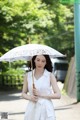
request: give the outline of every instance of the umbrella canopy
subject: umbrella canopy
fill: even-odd
[[[32,57],[36,55],[43,55],[41,54],[45,55],[49,55],[51,58],[58,57],[63,57],[65,56],[56,50],[48,46],[39,44],[26,44],[28,45],[24,45],[17,47],[16,47],[10,50],[1,57],[0,56],[0,61],[7,61],[11,62],[19,60],[27,60],[27,61],[31,60]]]

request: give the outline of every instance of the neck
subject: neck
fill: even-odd
[[[35,69],[35,74],[43,74],[44,73],[44,69]]]
[[[44,69],[35,69],[34,74],[34,75],[37,81],[43,74],[44,72]]]

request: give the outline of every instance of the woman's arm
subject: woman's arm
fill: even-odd
[[[49,97],[52,99],[60,99],[61,98],[61,94],[58,86],[57,81],[54,75],[51,73],[50,78],[51,84],[53,91],[52,95]]]
[[[57,81],[54,75],[51,73],[50,78],[51,85],[53,90],[53,93],[49,94],[50,95],[44,94],[40,94],[37,89],[34,89],[33,91],[34,95],[35,95],[42,98],[47,99],[60,99],[61,95],[59,88],[57,84]]]
[[[22,92],[22,97],[27,100],[29,100],[35,102],[38,100],[38,97],[33,95],[29,95],[27,94],[28,92],[28,87],[27,74],[24,76],[24,80]]]

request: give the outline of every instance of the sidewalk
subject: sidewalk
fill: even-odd
[[[8,114],[8,119],[11,120],[24,120],[24,112],[26,108],[26,106],[28,102],[28,101],[25,100],[21,98],[21,92],[16,91],[18,92],[12,91],[14,92],[0,92],[0,112],[8,112],[9,116]],[[59,100],[53,100],[53,103],[55,108],[56,120],[80,120],[80,103],[76,103],[76,99],[73,99],[65,95],[62,95],[61,99]]]
[[[61,100],[55,100],[55,103],[54,101],[56,115],[57,120],[80,120],[80,103],[77,103],[75,99],[70,98],[67,96],[63,96],[63,94]]]

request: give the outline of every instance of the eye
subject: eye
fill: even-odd
[[[45,60],[42,60],[43,63],[45,63]]]
[[[40,59],[37,59],[37,61],[40,61]]]

